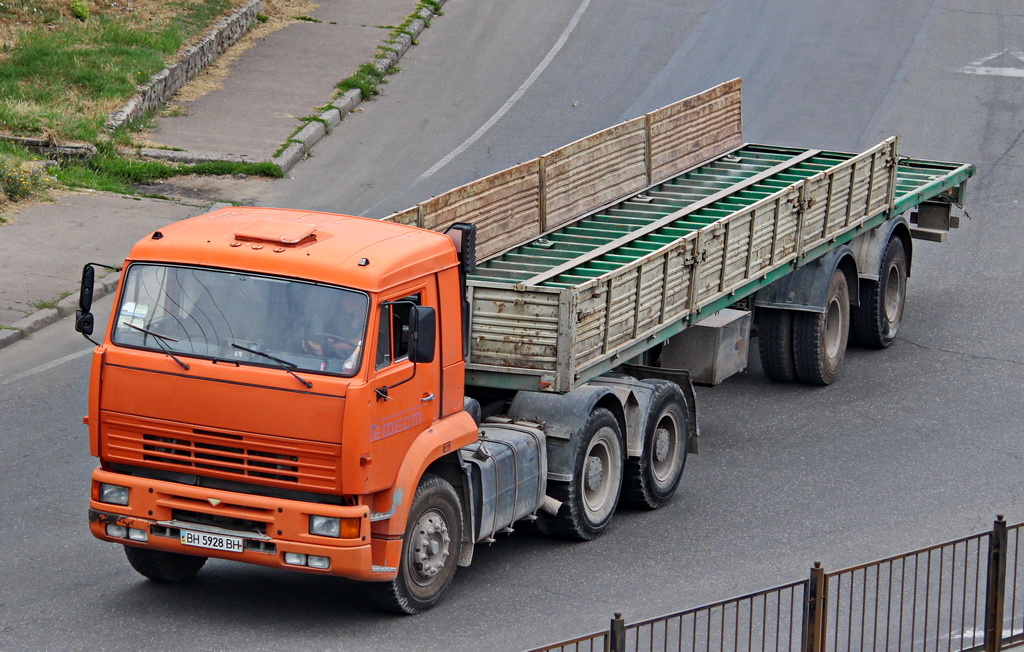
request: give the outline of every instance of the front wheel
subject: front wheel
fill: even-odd
[[[590,414],[579,435],[572,440],[573,477],[570,482],[549,482],[548,494],[563,503],[555,517],[542,512],[538,514],[540,528],[560,536],[591,541],[607,529],[617,506],[622,486],[623,468],[623,450],[621,430],[613,414],[607,408],[595,408]]]
[[[207,561],[206,557],[187,555],[130,546],[124,546],[126,557],[133,568],[142,575],[151,580],[162,583],[177,583],[188,579],[197,574]]]
[[[645,428],[643,449],[639,458],[627,460],[624,490],[627,501],[634,506],[651,509],[662,507],[668,503],[676,491],[681,480],[687,456],[687,446],[689,435],[688,412],[682,391],[677,384],[662,380],[651,380],[655,385],[651,408]]]
[[[412,615],[433,607],[442,599],[453,579],[461,548],[464,523],[460,499],[452,485],[439,476],[428,474],[422,478],[414,497],[404,538],[402,557],[395,580],[370,587],[377,606],[386,611],[403,615]]]

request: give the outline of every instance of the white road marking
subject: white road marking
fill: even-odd
[[[961,72],[969,74],[1016,77],[1024,77],[1024,51],[1017,49],[1007,49],[993,54],[976,61],[961,69]],[[998,58],[1006,56],[1014,57],[1020,65],[1018,66],[990,66],[986,64]]]
[[[535,82],[562,48],[570,35],[577,25],[582,15],[590,3],[590,0],[583,0],[557,41],[537,67],[526,80],[495,114],[489,119],[472,135],[454,150],[429,169],[422,174],[413,182],[413,186],[427,179],[468,148],[487,132],[525,93]]]
[[[6,385],[43,372],[56,367],[65,363],[82,357],[91,354],[95,348],[89,348],[78,352],[66,355],[49,362],[0,380],[0,386]]]

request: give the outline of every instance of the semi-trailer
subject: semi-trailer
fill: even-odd
[[[131,566],[153,581],[174,582],[190,578],[211,557],[367,581],[368,594],[387,610],[414,614],[439,602],[458,567],[471,564],[474,546],[521,525],[567,537],[590,540],[608,529],[620,500],[657,509],[673,498],[699,433],[693,383],[716,384],[746,367],[749,339],[756,330],[763,370],[774,381],[830,384],[838,375],[848,340],[879,349],[890,345],[901,324],[915,238],[944,241],[974,166],[903,158],[893,137],[859,154],[747,143],[741,138],[741,81],[734,80],[433,198],[383,220],[290,209],[230,207],[166,226],[137,242],[124,263],[109,326],[93,353],[87,418],[91,452],[100,462],[92,477],[89,519],[95,537],[123,545]],[[76,328],[91,340],[94,263],[85,265]]]

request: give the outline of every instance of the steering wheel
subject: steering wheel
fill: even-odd
[[[354,350],[354,346],[348,342],[346,338],[340,335],[324,332],[316,332],[306,336],[303,342],[303,346],[306,347],[306,342],[311,341],[319,345],[322,357],[329,357],[342,359],[348,357]]]

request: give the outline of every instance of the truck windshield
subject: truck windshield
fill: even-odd
[[[288,279],[209,269],[137,263],[128,267],[113,332],[113,340],[116,344],[170,353],[174,355],[221,359],[248,364],[283,367],[292,370],[351,376],[360,368],[369,302],[366,294],[346,289]]]

